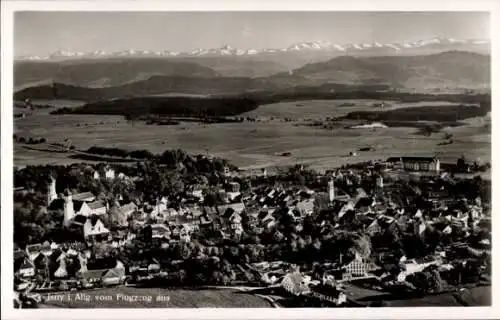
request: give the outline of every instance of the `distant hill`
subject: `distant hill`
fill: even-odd
[[[89,101],[87,102],[120,98],[126,98],[148,96],[172,93],[179,95],[184,94],[190,95],[194,94],[203,95],[230,95],[239,93],[257,91],[266,89],[269,90],[277,89],[273,85],[268,83],[263,79],[239,78],[217,77],[207,78],[201,77],[197,78],[187,77],[163,76],[153,76],[148,79],[113,87],[93,88],[81,87],[58,83],[51,85],[44,85],[22,89],[14,94],[15,100],[34,99],[63,99]]]
[[[342,56],[323,62],[308,64],[300,68],[293,70],[293,75],[305,82],[312,84],[332,82],[336,83],[359,84],[386,84],[396,87],[412,88],[431,87],[466,87],[473,88],[490,86],[490,56],[469,52],[452,51],[437,54],[418,56],[398,56],[362,57]]]
[[[97,62],[96,66],[90,63],[78,65],[71,65],[64,71],[69,72],[65,77],[75,79],[89,79],[110,74],[117,82],[122,82],[136,71],[136,81],[98,88],[72,85],[65,82],[53,84],[43,84],[19,90],[15,93],[15,100],[34,99],[67,99],[93,101],[117,98],[146,96],[173,93],[181,94],[226,95],[265,91],[270,92],[276,91],[329,92],[352,90],[375,91],[394,89],[422,90],[445,89],[481,89],[490,88],[490,56],[468,52],[452,51],[432,55],[416,56],[355,57],[343,56],[319,63],[311,63],[289,72],[282,72],[266,77],[223,77],[212,69],[189,62],[165,63],[163,71],[172,75],[156,75],[146,77],[147,71],[153,71],[154,63],[143,65],[149,69],[141,69],[145,79],[137,79],[137,73],[142,62],[132,68],[123,62],[112,64]],[[58,68],[56,74],[63,74]],[[125,69],[121,73],[120,65]],[[210,61],[213,65],[219,62]],[[103,69],[98,71],[100,65]]]
[[[239,56],[217,56],[213,57],[195,57],[177,58],[177,60],[195,63],[212,69],[222,76],[227,77],[251,77],[249,78],[265,77],[288,70],[291,67],[281,61],[277,60],[268,59],[265,57]],[[302,63],[297,66],[303,65]]]
[[[180,60],[174,61],[163,59],[152,58],[146,59],[120,59],[101,60],[74,60],[53,62],[20,61],[15,63],[14,68],[14,84],[16,88],[21,88],[31,84],[48,83],[53,82],[85,87],[96,87],[117,86],[136,81],[144,80],[154,75],[193,77],[215,77],[219,74],[211,68],[194,63]]]

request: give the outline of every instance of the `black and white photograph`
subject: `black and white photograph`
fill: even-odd
[[[170,309],[227,308],[292,309],[313,308],[334,313],[343,309],[365,310],[417,307],[492,307],[492,57],[491,14],[488,10],[449,11],[305,10],[220,10],[210,11],[126,10],[100,11],[96,5],[92,10],[20,10],[12,13],[11,59],[12,81],[8,99],[2,93],[2,229],[13,230],[2,249],[13,269],[1,277],[10,283],[7,303],[14,309]],[[8,192],[13,207],[4,207],[4,192]]]

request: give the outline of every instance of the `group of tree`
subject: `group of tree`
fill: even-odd
[[[465,119],[473,117],[480,117],[484,116],[489,112],[491,107],[486,103],[482,103],[480,108],[474,105],[464,105],[460,104],[440,106],[426,106],[399,108],[395,110],[379,111],[356,111],[348,114],[343,118],[353,120],[359,120],[378,121],[390,123],[394,123],[403,121],[408,122],[427,121],[449,123],[456,125],[456,122]],[[437,124],[437,126],[441,126],[441,124]]]
[[[444,287],[444,283],[442,279],[439,271],[436,266],[429,266],[421,272],[419,272],[409,275],[406,280],[410,283],[415,287],[416,292],[424,294],[433,293],[438,293],[442,291]]]
[[[124,115],[129,119],[138,118],[145,115],[152,115],[207,118],[216,117],[233,116],[256,109],[259,105],[258,102],[246,97],[215,97],[205,98],[183,97],[137,97],[139,98],[117,99],[89,103],[83,106],[75,108],[70,108],[64,107],[51,112],[51,114],[91,114]]]
[[[234,170],[236,167],[230,164],[227,160],[218,158],[211,158],[201,155],[193,156],[180,149],[167,150],[160,154],[154,154],[147,150],[139,150],[129,151],[124,149],[109,147],[101,147],[93,146],[86,150],[87,153],[101,155],[125,158],[131,158],[137,160],[151,161],[151,165],[165,165],[170,168],[179,168],[179,166],[189,172],[195,172],[206,173],[219,172],[223,171],[224,167],[228,167]]]
[[[27,138],[22,136],[17,136],[19,135],[15,134],[13,135],[13,139],[15,142],[27,144],[41,144],[47,142],[47,139],[43,137],[31,137]]]

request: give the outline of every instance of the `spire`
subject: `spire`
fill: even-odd
[[[48,205],[49,205],[55,200],[58,198],[56,191],[56,179],[52,176],[50,176],[51,181],[50,182],[48,186],[48,190],[47,199]]]
[[[383,177],[380,175],[378,175],[376,179],[376,186],[379,188],[383,188],[384,183],[383,181]]]
[[[335,193],[334,180],[335,179],[331,178],[328,183],[328,187],[329,197],[330,202],[333,202],[335,198]]]
[[[65,199],[64,212],[64,218],[63,223],[65,227],[69,227],[75,215],[72,197],[71,191],[67,190],[67,195]]]

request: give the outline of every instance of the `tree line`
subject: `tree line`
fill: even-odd
[[[93,114],[122,115],[130,118],[134,118],[146,115],[155,115],[204,118],[216,117],[233,116],[256,109],[258,105],[257,101],[244,97],[224,97],[204,98],[182,97],[139,97],[137,98],[128,98],[90,103],[80,107],[74,108],[70,108],[64,107],[51,112],[51,114]]]

